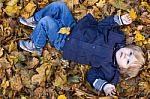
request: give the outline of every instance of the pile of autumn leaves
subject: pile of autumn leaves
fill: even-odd
[[[36,10],[42,8],[48,4],[50,0],[41,0],[33,2],[33,0],[7,0],[9,1],[0,0],[0,36],[0,93],[0,97],[7,98],[17,98],[26,99],[31,98],[35,99],[44,98],[50,98],[54,99],[59,98],[59,99],[74,98],[101,98],[98,93],[93,90],[85,80],[85,74],[89,68],[89,66],[85,66],[63,60],[61,56],[61,53],[52,48],[48,42],[45,48],[42,57],[38,57],[35,53],[31,54],[25,51],[20,50],[17,46],[17,41],[20,39],[27,39],[32,31],[32,29],[17,23],[16,18],[20,16],[27,18],[33,15]],[[137,0],[126,2],[122,2],[125,0],[86,0],[81,4],[76,0],[64,0],[68,6],[71,10],[76,20],[78,20],[84,16],[88,12],[87,5],[91,5],[93,7],[92,11],[97,19],[101,19],[114,13],[120,15],[129,12],[131,17],[135,21],[131,25],[123,27],[122,30],[126,32],[127,38],[127,44],[131,44],[134,43],[142,47],[145,53],[146,63],[143,67],[139,75],[135,78],[127,80],[121,79],[120,83],[117,88],[119,95],[113,98],[124,97],[132,98],[135,97],[142,97],[146,98],[150,92],[150,80],[148,79],[150,76],[149,72],[150,66],[150,40],[149,36],[150,32],[150,5],[146,1],[140,2],[134,2]],[[69,34],[69,28],[63,28],[58,32]],[[130,4],[135,4],[135,7],[134,7]],[[109,99],[109,96],[104,98]],[[78,8],[74,8],[75,5]]]

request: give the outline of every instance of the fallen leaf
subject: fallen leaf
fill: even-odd
[[[67,75],[64,69],[62,68],[58,71],[56,71],[55,76],[55,80],[52,82],[54,86],[57,86],[62,87],[67,81]]]
[[[39,83],[40,85],[41,82],[45,82],[47,78],[47,75],[50,75],[47,73],[51,73],[49,72],[51,68],[51,64],[47,63],[45,63],[40,66],[41,67],[36,68],[36,71],[39,73],[32,76],[32,83]]]
[[[44,90],[42,87],[37,87],[34,91],[34,99],[39,99],[41,97]]]
[[[0,58],[0,67],[4,67],[2,68],[7,69],[11,67],[12,67],[5,57],[1,57],[3,58]]]
[[[12,6],[16,5],[19,0],[10,0],[7,4],[8,6]]]
[[[150,5],[146,2],[141,2],[141,5],[146,7],[149,12],[150,12]]]
[[[31,58],[33,59],[27,61],[26,64],[27,64],[27,68],[30,69],[35,68],[39,63],[39,59],[35,57]]]
[[[56,98],[59,99],[66,99],[68,98],[64,95],[60,95]]]
[[[10,53],[12,51],[17,51],[18,50],[17,47],[17,43],[15,42],[11,42],[9,46],[8,52]]]
[[[10,63],[10,65],[13,65],[17,63],[18,62],[18,58],[14,56],[11,56],[7,55],[7,58]]]
[[[61,34],[65,34],[69,35],[70,33],[70,27],[64,27],[60,28],[61,29],[57,32]]]
[[[139,85],[141,90],[145,90],[143,91],[147,94],[150,93],[150,84],[147,82],[140,82]]]
[[[2,57],[4,53],[3,51],[5,50],[2,48],[0,48],[0,57]]]
[[[77,76],[71,76],[73,77],[69,77],[68,80],[70,83],[79,83],[80,82],[80,78]]]
[[[106,1],[107,0],[100,0],[98,1],[100,2],[96,3],[97,7],[101,8],[105,5]]]
[[[121,9],[126,10],[130,8],[130,6],[128,6],[125,2],[124,4],[123,0],[109,0],[108,2],[113,6],[116,8],[117,8]]]
[[[145,37],[139,32],[141,31],[136,31],[134,32],[135,36],[134,42],[143,41],[145,40]]]
[[[88,0],[88,4],[91,6],[98,2],[100,0]]]
[[[20,70],[21,78],[22,82],[24,86],[28,88],[33,89],[33,85],[32,85],[30,76],[28,70],[24,69],[22,69]]]
[[[22,11],[21,16],[25,18],[30,18],[28,17],[32,16],[36,9],[36,4],[31,0],[25,7]]]
[[[13,6],[6,6],[5,10],[4,8],[4,12],[5,12],[10,16],[14,16],[15,13],[16,15],[17,11],[18,11],[22,8],[19,6],[17,6],[17,4]]]
[[[129,14],[133,21],[134,20],[137,18],[137,15],[135,11],[133,10],[135,9],[131,9],[130,12],[130,14]]]
[[[20,91],[23,87],[21,80],[21,77],[20,76],[16,74],[16,75],[11,78],[10,80],[10,84],[12,89],[18,91]]]

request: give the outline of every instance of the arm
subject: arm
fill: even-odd
[[[98,22],[98,26],[101,27],[105,26],[105,27],[109,26],[110,27],[114,27],[123,25],[127,25],[133,22],[132,21],[132,20],[129,14],[125,14],[121,16],[116,15],[114,16],[110,16]]]
[[[108,83],[104,78],[104,75],[100,68],[95,67],[97,68],[93,67],[88,71],[87,75],[87,79],[88,81],[96,90],[101,91],[102,91],[104,86]],[[100,76],[101,76],[101,77],[100,78]]]

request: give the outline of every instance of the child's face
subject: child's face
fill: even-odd
[[[136,61],[137,61],[137,60],[133,53],[134,50],[129,48],[123,48],[119,49],[116,53],[116,59],[119,66],[120,67],[124,68],[128,68],[130,64],[131,64]]]

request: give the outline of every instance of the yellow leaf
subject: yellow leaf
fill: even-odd
[[[91,5],[93,5],[97,2],[99,1],[97,0],[88,0],[88,4]]]
[[[11,42],[11,44],[9,46],[8,52],[10,53],[12,51],[17,51],[17,43],[15,42]]]
[[[14,56],[11,56],[7,55],[7,58],[10,63],[10,65],[13,65],[17,63],[18,62],[18,58]]]
[[[48,73],[49,73],[51,72],[47,72],[51,69],[51,64],[47,63],[45,63],[43,64],[35,70],[39,73],[32,76],[32,83],[39,83],[40,84],[42,82],[46,81],[46,80]]]
[[[35,5],[34,2],[31,0],[32,1],[25,6],[25,11],[27,12],[31,12],[34,7],[36,7],[36,3]]]
[[[22,8],[19,6],[17,6],[17,4],[13,6],[6,6],[5,10],[4,8],[4,12],[6,12],[9,16],[13,16],[16,12],[17,14],[17,10],[18,11]]]
[[[135,9],[131,9],[130,12],[130,16],[134,21],[137,17],[137,15],[135,11],[133,10]]]
[[[106,0],[101,0],[97,3],[95,4],[100,8],[102,8],[105,4]]]
[[[55,79],[53,83],[54,86],[57,86],[62,87],[67,81],[67,76],[65,71],[62,67],[60,70],[55,73]]]
[[[142,41],[146,39],[145,38],[140,32],[141,31],[136,31],[134,32],[135,36],[134,42]]]
[[[9,6],[13,6],[17,4],[18,0],[11,0],[6,4]]]
[[[141,2],[141,5],[146,7],[149,12],[150,12],[150,5],[146,2]]]
[[[67,99],[65,95],[59,95],[57,99]]]
[[[9,81],[6,81],[6,77],[5,77],[2,82],[1,87],[5,89],[9,86]]]
[[[32,16],[36,9],[36,4],[34,4],[33,0],[31,0],[25,7],[22,11],[21,16],[25,18],[27,18],[31,16]]]
[[[65,34],[69,35],[70,33],[70,27],[62,27],[58,32],[58,33]]]
[[[0,48],[0,57],[4,56],[3,55],[3,53],[4,49],[2,48]]]

